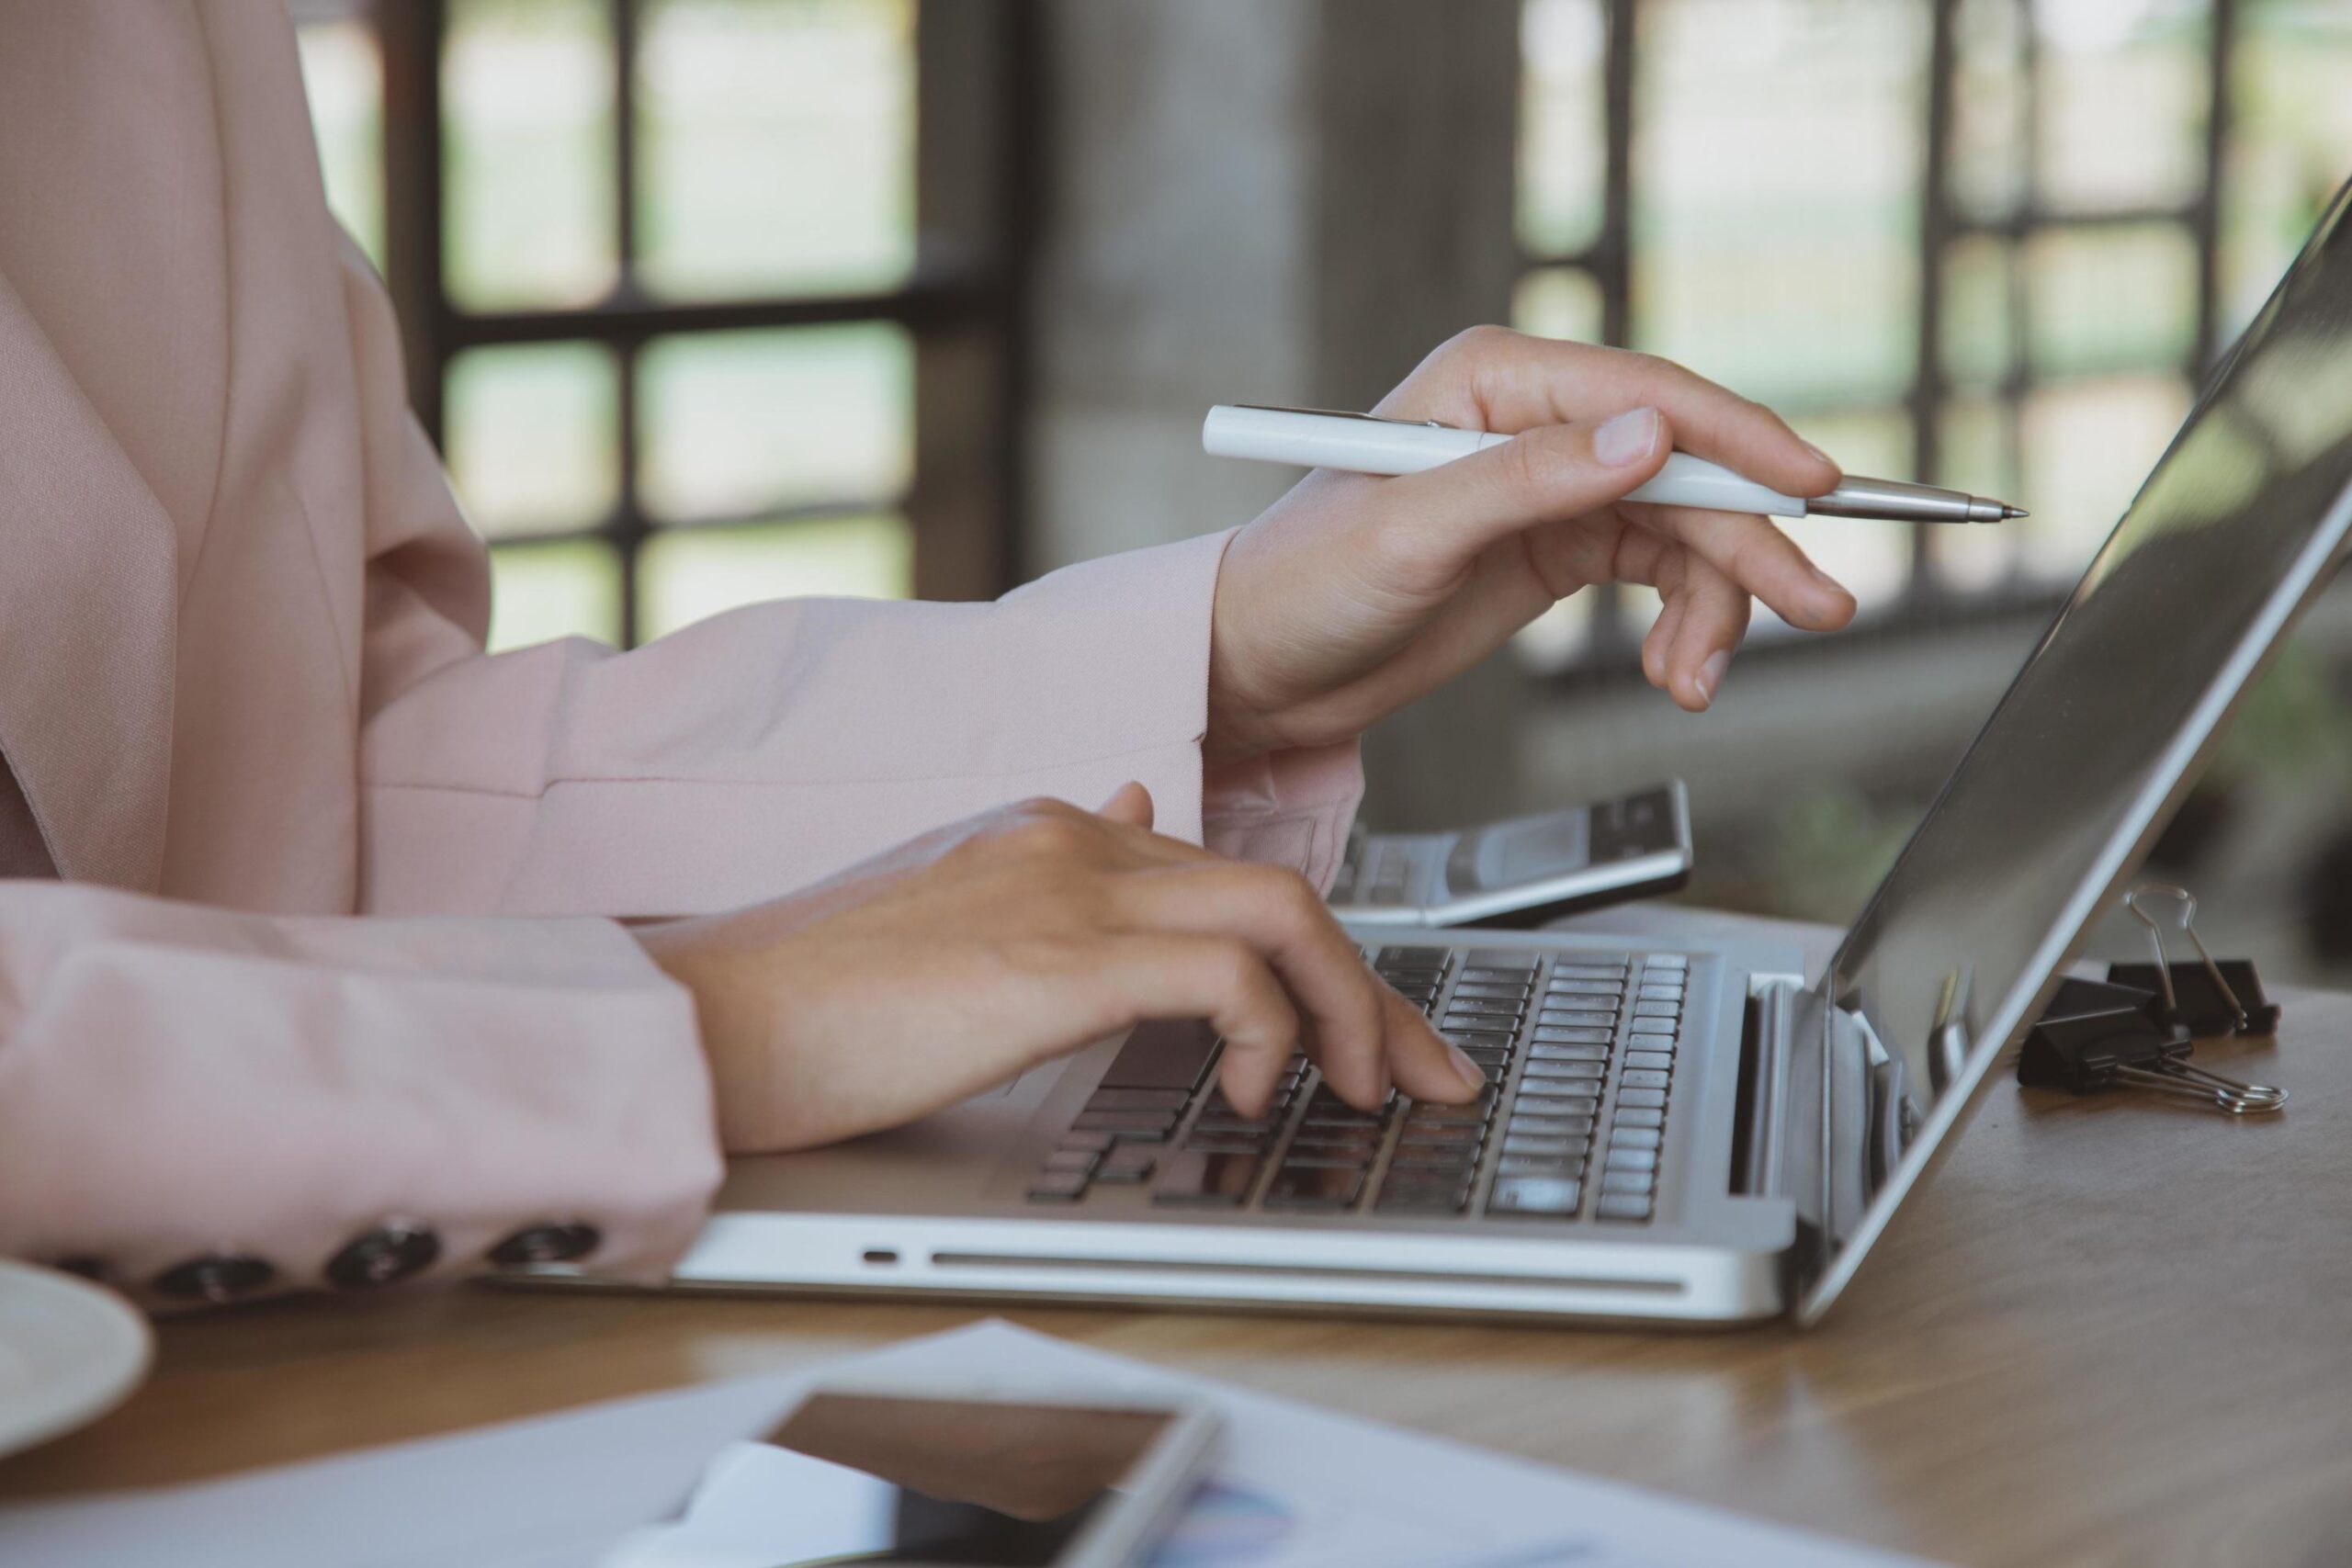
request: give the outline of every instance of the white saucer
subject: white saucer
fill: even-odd
[[[25,1449],[83,1426],[119,1404],[141,1380],[152,1354],[152,1338],[145,1318],[118,1295],[68,1274],[0,1258],[0,1456]]]

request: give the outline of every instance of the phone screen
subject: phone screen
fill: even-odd
[[[838,1563],[924,1565],[930,1568],[1051,1568],[1098,1512],[1114,1505],[1122,1486],[1175,1418],[1167,1411],[822,1393],[809,1397],[762,1440],[734,1444],[713,1462],[679,1520],[638,1540],[617,1562],[631,1565],[746,1562],[763,1568],[802,1568]]]

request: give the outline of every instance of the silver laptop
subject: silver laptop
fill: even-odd
[[[1302,1061],[1273,1115],[1244,1118],[1214,1089],[1216,1042],[1194,1024],[1149,1024],[910,1128],[821,1152],[740,1161],[674,1284],[719,1291],[919,1294],[1694,1323],[1821,1315],[1957,1128],[2003,1052],[2039,1010],[2079,936],[2136,864],[2225,716],[2295,616],[2328,580],[2352,521],[2352,225],[2343,194],[2166,452],[1820,978],[1807,985],[1795,954],[1770,945],[1613,942],[1589,935],[1362,929],[1377,968],[1487,1066],[1493,1088],[1469,1109],[1397,1102],[1372,1114],[1339,1103]]]

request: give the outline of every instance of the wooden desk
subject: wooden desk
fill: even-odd
[[[2001,1086],[1824,1325],[1804,1336],[1778,1327],[1702,1336],[1065,1310],[1011,1313],[1026,1325],[1138,1358],[1849,1538],[1966,1563],[2340,1563],[2352,1554],[2352,998],[2289,995],[2284,1046],[2203,1052],[2222,1068],[2292,1089],[2284,1115],[2245,1122],[2139,1099],[2079,1101]],[[164,1325],[156,1376],[127,1406],[87,1430],[0,1465],[0,1497],[194,1478],[701,1380],[797,1366],[972,1320],[969,1308],[555,1296],[471,1291],[398,1301],[301,1300]]]

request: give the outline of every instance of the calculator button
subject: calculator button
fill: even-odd
[[[1649,1219],[1651,1212],[1651,1200],[1646,1194],[1602,1193],[1596,1201],[1596,1216],[1603,1220],[1639,1221]]]

